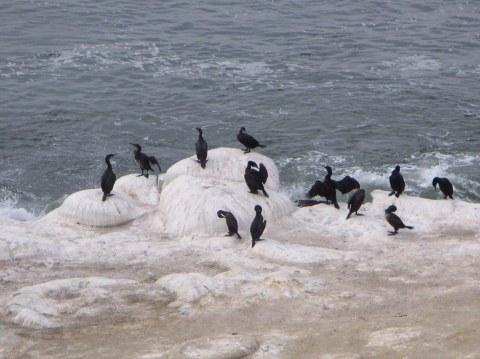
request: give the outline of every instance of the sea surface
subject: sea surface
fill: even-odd
[[[113,164],[117,177],[138,172],[130,143],[141,143],[145,153],[156,156],[165,172],[174,163],[193,154],[199,126],[211,149],[224,146],[242,148],[235,138],[241,126],[267,147],[255,150],[272,158],[279,168],[284,191],[293,199],[300,199],[314,182],[326,174],[324,165],[332,166],[334,180],[350,174],[369,192],[376,188],[389,190],[388,175],[399,164],[407,184],[406,194],[428,198],[440,198],[431,183],[434,176],[449,177],[455,188],[454,198],[480,203],[480,3],[476,1],[362,1],[346,0],[306,1],[140,1],[126,0],[104,1],[2,1],[0,5],[0,214],[20,219],[37,219],[60,205],[67,195],[83,189],[98,188],[106,154],[118,153]]]

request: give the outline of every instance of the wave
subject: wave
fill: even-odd
[[[476,174],[480,160],[480,156],[464,153],[460,153],[452,155],[437,152],[413,155],[399,163],[406,185],[405,194],[432,199],[442,197],[441,193],[433,188],[432,181],[434,177],[448,177],[454,186],[454,197],[470,202],[480,202],[480,183]],[[281,172],[290,172],[295,174],[283,182],[284,192],[292,199],[302,199],[307,190],[312,186],[316,179],[323,179],[326,174],[325,165],[329,164],[333,169],[333,179],[340,179],[347,175],[355,178],[368,193],[375,189],[390,190],[389,177],[396,164],[381,164],[377,166],[367,166],[357,165],[355,157],[345,156],[329,156],[323,152],[311,151],[304,156],[293,158],[286,158],[277,162]],[[367,200],[371,199],[367,195]]]
[[[17,208],[17,201],[7,199],[1,202],[0,203],[0,217],[5,217],[17,220],[24,221],[34,221],[38,219],[35,215],[31,213],[24,208]]]

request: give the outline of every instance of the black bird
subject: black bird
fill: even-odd
[[[266,220],[263,219],[262,212],[262,208],[260,205],[256,205],[254,208],[256,212],[256,215],[250,226],[250,231],[252,239],[252,249],[255,245],[256,241],[259,241],[264,239],[260,239],[260,237],[263,233],[265,229],[266,225]]]
[[[447,178],[443,178],[435,177],[432,183],[436,192],[436,185],[439,184],[439,187],[445,196],[444,198],[447,199],[447,197],[453,199],[453,187],[451,183]]]
[[[246,183],[249,188],[251,193],[256,194],[258,193],[258,190],[260,190],[264,193],[265,197],[269,197],[265,190],[264,185],[268,178],[268,173],[266,167],[260,162],[260,167],[258,171],[252,168],[253,167],[258,168],[257,164],[253,161],[249,161],[245,170],[244,178]]]
[[[232,236],[235,234],[237,235],[238,239],[242,239],[238,232],[238,226],[237,221],[233,214],[231,212],[219,210],[216,215],[220,218],[225,218],[226,220],[227,225],[228,229],[228,233],[224,236]]]
[[[339,209],[340,208],[337,202],[336,195],[336,188],[343,194],[345,194],[355,189],[361,188],[358,182],[353,178],[349,176],[344,177],[341,181],[336,181],[331,179],[332,174],[332,170],[330,166],[325,166],[327,173],[325,177],[323,182],[318,179],[315,183],[307,193],[306,198],[310,199],[318,195],[327,199],[327,203],[330,202],[334,204],[335,208]]]
[[[389,182],[393,191],[387,196],[390,196],[394,194],[398,198],[403,192],[405,188],[405,183],[403,177],[400,173],[400,166],[397,165],[389,178]]]
[[[113,189],[116,180],[116,176],[114,172],[113,171],[112,166],[109,159],[118,154],[109,154],[105,157],[105,161],[107,165],[107,169],[104,172],[101,177],[101,187],[104,194],[103,195],[102,201],[105,201],[107,197],[113,195],[111,192]]]
[[[398,229],[406,228],[408,229],[412,229],[415,227],[405,225],[401,219],[395,214],[394,213],[397,209],[398,208],[394,205],[390,205],[385,211],[385,217],[388,223],[393,227],[395,231],[393,232],[389,231],[390,235],[395,235],[398,233]]]
[[[363,189],[357,189],[359,190],[355,191],[348,201],[348,206],[349,212],[346,218],[346,219],[350,219],[349,218],[354,211],[356,215],[364,216],[362,215],[364,214],[358,214],[358,211],[363,203],[365,198],[365,190]]]
[[[256,148],[257,147],[261,147],[263,148],[267,146],[263,145],[262,145],[254,138],[252,136],[245,133],[245,127],[242,127],[237,135],[237,140],[246,147],[244,151],[246,151],[243,153],[248,153],[252,149]]]
[[[131,143],[136,149],[134,152],[134,157],[143,173],[137,176],[137,177],[141,176],[145,176],[147,179],[149,176],[148,171],[155,171],[151,168],[150,164],[155,165],[155,164],[159,167],[159,172],[161,172],[161,170],[160,166],[158,162],[154,156],[148,156],[142,152],[141,151],[142,149],[140,145]],[[146,175],[143,171],[147,171]]]
[[[196,155],[199,163],[200,163],[202,168],[205,169],[207,160],[207,156],[208,148],[207,143],[204,139],[202,135],[202,131],[200,127],[195,129],[199,132],[199,137],[197,142],[195,143],[196,151]]]

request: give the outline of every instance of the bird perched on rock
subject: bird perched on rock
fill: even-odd
[[[405,225],[401,219],[395,214],[394,213],[397,209],[398,208],[394,205],[390,205],[385,211],[385,217],[388,223],[394,228],[394,232],[389,231],[390,235],[395,235],[398,233],[398,229],[406,228],[408,229],[412,229],[415,227]]]
[[[245,133],[245,127],[242,127],[237,135],[237,140],[246,147],[244,151],[244,153],[249,153],[251,149],[253,149],[257,147],[262,147],[262,148],[266,147],[265,145],[261,145],[254,137]]]
[[[392,190],[392,192],[387,196],[390,196],[394,194],[398,198],[403,192],[405,188],[405,182],[402,175],[400,173],[400,165],[399,167],[398,164],[392,172],[390,178],[389,176],[389,180]]]
[[[196,150],[196,154],[198,161],[201,165],[201,166],[204,170],[206,166],[208,149],[207,143],[204,139],[202,135],[202,129],[200,128],[196,128],[196,129],[199,133],[199,137],[197,142],[195,144]]]
[[[116,180],[116,176],[114,172],[113,171],[112,166],[110,162],[111,157],[118,155],[116,154],[109,154],[105,157],[105,161],[107,165],[107,167],[101,177],[101,188],[103,192],[103,196],[102,201],[105,201],[107,197],[113,195],[111,192],[113,189]]]
[[[266,225],[266,220],[263,219],[262,212],[262,208],[259,204],[254,207],[256,213],[255,217],[251,224],[250,229],[250,231],[252,239],[252,249],[255,245],[256,241],[259,241],[264,239],[260,239],[260,237],[263,233],[265,229]]]
[[[268,172],[265,166],[260,162],[260,167],[253,161],[248,161],[244,176],[245,181],[250,190],[251,193],[256,194],[258,193],[258,189],[262,191],[266,197],[269,197],[265,190],[264,185],[268,178]],[[254,169],[251,167],[259,168],[259,170]]]
[[[443,178],[435,177],[432,183],[436,192],[436,185],[438,184],[440,189],[443,193],[445,195],[444,199],[447,199],[447,197],[453,199],[453,187],[451,183],[447,178]]]
[[[158,162],[154,156],[148,156],[142,152],[141,151],[142,149],[140,145],[131,143],[136,149],[134,152],[134,157],[143,173],[137,176],[137,177],[141,176],[145,176],[147,179],[149,176],[148,171],[155,171],[151,168],[151,164],[153,165],[157,164],[160,173],[162,171]],[[146,174],[144,174],[144,171],[146,171]]]
[[[238,239],[242,239],[238,232],[238,226],[237,221],[233,214],[231,212],[219,210],[216,215],[220,218],[225,218],[228,230],[228,233],[224,236],[232,236],[235,234],[237,235]]]
[[[350,219],[349,218],[354,211],[356,215],[358,215],[362,216],[364,214],[359,214],[357,213],[364,201],[365,197],[365,190],[363,189],[358,189],[358,190],[354,192],[348,201],[348,206],[349,212],[346,218],[346,219]]]
[[[306,194],[306,198],[310,199],[316,196],[326,197],[327,203],[330,202],[334,204],[335,208],[339,209],[340,208],[337,202],[336,195],[336,189],[338,189],[342,194],[346,194],[354,189],[360,189],[360,184],[355,179],[349,176],[344,177],[341,181],[336,181],[331,179],[332,174],[332,170],[330,166],[325,166],[327,173],[323,182],[318,179],[311,188]]]

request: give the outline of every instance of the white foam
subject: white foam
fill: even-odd
[[[38,219],[37,217],[23,208],[16,208],[18,201],[6,200],[0,203],[0,216],[9,218],[22,221],[33,221]]]

